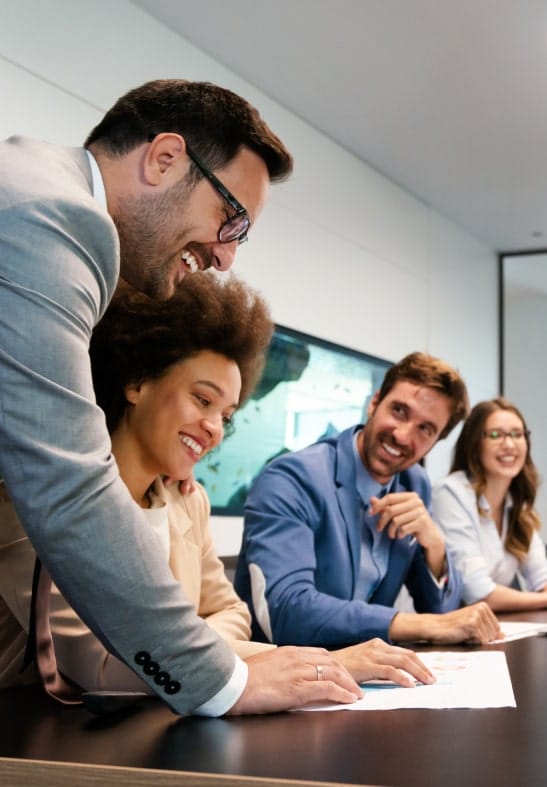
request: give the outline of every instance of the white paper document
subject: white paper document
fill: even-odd
[[[420,658],[436,676],[437,680],[433,685],[418,684],[412,688],[403,688],[391,683],[363,684],[364,697],[352,704],[344,705],[326,705],[307,707],[298,710],[383,710],[407,708],[430,708],[434,709],[459,708],[485,708],[516,707],[514,695],[504,651],[434,651],[418,653]]]
[[[494,640],[491,644],[503,643],[514,640],[534,636],[547,636],[547,623],[515,621],[506,621],[500,623],[500,627],[504,635],[504,639]]]

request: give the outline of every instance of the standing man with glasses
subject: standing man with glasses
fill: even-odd
[[[468,404],[466,386],[457,372],[442,361],[423,353],[411,353],[388,370],[381,387],[370,401],[367,424],[351,427],[334,437],[271,461],[253,485],[246,504],[243,544],[235,578],[236,590],[252,608],[254,638],[282,644],[318,645],[331,648],[379,637],[387,641],[429,641],[446,644],[465,642],[485,643],[500,635],[498,621],[485,603],[459,610],[461,580],[442,534],[430,515],[431,484],[420,462],[439,439],[445,438],[466,413]],[[399,611],[394,604],[403,585],[408,589],[418,613]]]
[[[495,611],[547,609],[547,563],[545,545],[541,536],[541,522],[534,505],[540,478],[531,456],[530,432],[520,410],[505,398],[499,397],[476,404],[465,423],[457,441],[450,474],[434,488],[433,499],[434,514],[452,550],[463,581],[462,598],[467,605],[482,599]]]
[[[275,711],[310,701],[351,701],[360,691],[347,672],[323,651],[285,649],[242,662],[195,613],[171,574],[152,533],[119,476],[102,412],[95,406],[88,352],[90,336],[113,294],[119,276],[155,300],[168,299],[187,273],[212,267],[224,272],[232,266],[239,242],[244,241],[266,202],[270,182],[284,179],[292,170],[291,156],[252,106],[235,94],[211,84],[164,79],[143,85],[120,98],[89,136],[84,148],[66,149],[16,136],[0,144],[0,473],[36,552],[65,597],[111,652],[123,659],[178,713],[222,714]]]

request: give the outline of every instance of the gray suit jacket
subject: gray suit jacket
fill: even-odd
[[[236,594],[233,585],[225,575],[223,564],[216,555],[209,523],[210,505],[204,489],[198,484],[194,493],[182,496],[175,484],[166,489],[158,478],[153,486],[157,497],[166,507],[144,512],[150,528],[155,517],[166,515],[169,533],[169,564],[172,572],[199,615],[243,658],[272,649],[273,645],[250,641],[250,616],[247,606]],[[35,553],[19,522],[4,487],[0,481],[0,644],[0,688],[38,680],[34,668],[21,672],[27,643]],[[51,594],[50,621],[58,665],[63,674],[88,691],[114,690],[129,691],[150,691],[141,679],[105,649],[53,585]]]
[[[88,352],[90,335],[112,296],[119,273],[118,236],[111,218],[92,197],[90,168],[84,149],[65,149],[21,138],[12,138],[0,144],[0,470],[30,540],[65,597],[110,651],[119,656],[178,713],[187,713],[215,695],[225,685],[234,668],[234,653],[197,615],[159,553],[155,537],[118,475],[103,414],[94,401]],[[151,676],[144,673],[145,664],[154,665]]]

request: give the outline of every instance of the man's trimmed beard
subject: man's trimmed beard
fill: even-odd
[[[120,275],[133,286],[154,300],[166,300],[172,296],[172,285],[170,280],[175,262],[174,257],[165,257],[165,251],[161,251],[162,239],[166,236],[174,237],[175,222],[180,223],[182,237],[185,209],[196,181],[187,175],[167,190],[157,195],[129,197],[125,198],[121,209],[116,216],[112,216],[118,232],[120,245]]]

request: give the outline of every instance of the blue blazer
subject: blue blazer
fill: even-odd
[[[389,553],[387,573],[368,601],[353,599],[362,549],[360,502],[356,487],[352,441],[356,426],[338,435],[272,461],[255,482],[247,500],[242,549],[235,576],[236,590],[249,604],[253,617],[253,637],[277,643],[339,647],[376,637],[389,641],[388,630],[395,612],[393,605],[402,586],[406,585],[418,612],[440,613],[459,608],[461,583],[451,557],[447,552],[448,579],[442,588],[434,581],[427,567],[422,549],[412,537],[392,540],[386,535],[386,548]],[[395,476],[391,492],[415,491],[429,508],[431,492],[430,483],[423,468],[416,465]]]

